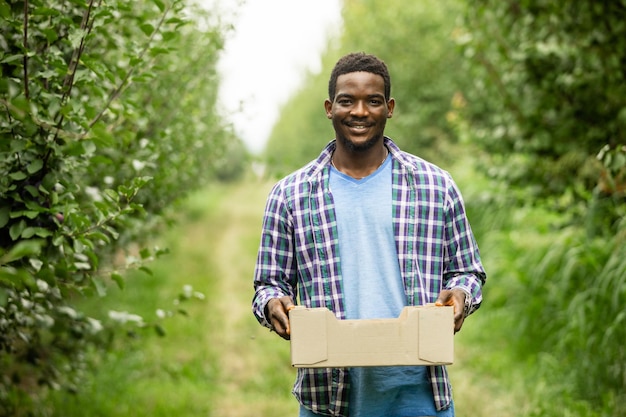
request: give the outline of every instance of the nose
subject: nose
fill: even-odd
[[[359,100],[360,101],[356,101],[351,111],[351,114],[358,117],[362,117],[367,115],[369,111],[368,108],[367,104],[363,101]]]

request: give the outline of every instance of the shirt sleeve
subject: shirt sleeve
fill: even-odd
[[[471,229],[466,213],[462,197],[455,183],[451,181],[448,194],[446,216],[446,266],[444,272],[444,289],[458,288],[466,292],[466,301],[465,312],[466,316],[477,310],[482,302],[482,288],[486,279],[486,274],[482,265],[478,246]]]
[[[255,292],[252,304],[253,312],[259,323],[271,329],[271,325],[265,317],[265,306],[270,299],[291,296],[295,302],[297,277],[295,262],[293,236],[293,222],[279,183],[272,188],[267,200],[263,220],[261,237],[254,274],[254,284]]]

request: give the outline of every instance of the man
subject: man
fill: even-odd
[[[254,278],[255,292],[253,310],[257,320],[285,339],[289,339],[288,312],[299,294],[300,304],[309,307],[327,307],[340,319],[396,318],[403,307],[435,302],[454,306],[455,330],[459,332],[466,316],[480,307],[485,274],[457,186],[447,172],[413,155],[401,151],[390,138],[384,136],[385,121],[392,116],[396,101],[390,96],[391,84],[387,66],[375,56],[355,52],[341,58],[332,71],[329,83],[329,98],[324,103],[327,116],[332,122],[336,136],[315,160],[278,182],[269,194],[265,211],[260,245]],[[293,392],[300,403],[300,416],[454,416],[454,408],[446,368],[442,366],[416,367],[370,367],[343,369],[299,369]]]

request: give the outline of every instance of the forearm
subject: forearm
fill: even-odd
[[[257,285],[255,281],[255,294],[253,298],[252,306],[253,312],[260,324],[271,329],[271,324],[266,316],[266,308],[267,304],[271,299],[285,297],[283,296],[288,296],[294,299],[294,295],[293,291],[286,291],[282,288],[278,286],[266,285]]]
[[[485,275],[484,272],[477,272],[475,273],[462,273],[456,274],[447,279],[445,283],[445,289],[459,289],[463,291],[468,299],[466,297],[466,316],[471,314],[479,308],[482,302],[482,287]]]

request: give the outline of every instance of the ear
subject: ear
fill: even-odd
[[[392,117],[395,106],[395,100],[394,98],[390,98],[387,103],[388,109],[387,119]]]
[[[325,112],[328,119],[332,119],[332,102],[328,99],[326,99],[324,103]]]

